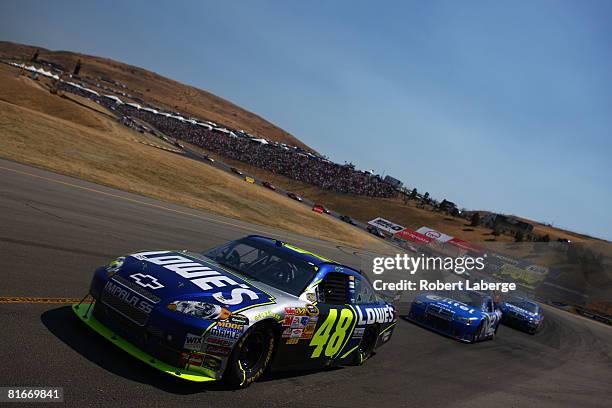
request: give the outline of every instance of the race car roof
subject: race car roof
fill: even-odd
[[[309,262],[319,268],[325,264],[329,264],[344,267],[359,274],[359,272],[352,268],[335,261],[309,251],[276,239],[257,235],[249,235],[247,238],[255,241],[260,244],[273,246],[280,250],[292,255],[302,258],[304,261]]]

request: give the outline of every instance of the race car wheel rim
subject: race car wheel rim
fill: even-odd
[[[264,357],[266,348],[263,334],[258,332],[251,333],[245,341],[240,351],[239,360],[243,368],[248,371],[253,369]]]

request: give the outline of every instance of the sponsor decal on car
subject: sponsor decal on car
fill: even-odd
[[[155,264],[173,272],[188,280],[205,292],[213,292],[212,297],[220,303],[224,305],[241,305],[260,300],[260,295],[248,284],[240,278],[231,276],[220,271],[213,264],[209,264],[202,260],[194,259],[169,251],[153,251],[149,252],[142,252],[131,255],[134,258]],[[233,288],[229,291],[229,296],[224,296],[222,291],[215,291],[218,289],[225,289],[229,287]]]
[[[138,273],[130,275],[130,276],[137,284],[145,288],[150,288],[155,290],[160,289],[164,287],[164,285],[160,283],[156,277],[147,274]]]
[[[213,337],[208,337],[206,340],[206,344],[213,345],[215,345],[225,347],[229,347],[233,346],[236,342],[234,339],[230,339]]]
[[[366,307],[357,305],[355,308],[357,313],[358,319],[357,323],[359,326],[368,325],[375,323],[387,323],[395,321],[395,312],[393,307],[388,305],[381,307]]]
[[[254,320],[257,321],[261,320],[268,317],[278,321],[282,319],[281,315],[277,313],[270,311],[266,311],[254,316]]]
[[[310,323],[306,325],[305,326],[303,330],[302,335],[300,338],[301,339],[310,339],[312,338],[316,327],[316,323]]]
[[[209,355],[222,356],[222,357],[227,356],[231,353],[231,348],[226,346],[208,345],[206,348],[205,353]]]
[[[353,333],[352,338],[357,339],[361,339],[363,336],[365,329],[365,327],[358,327],[356,328],[355,328]]]
[[[249,324],[249,319],[245,316],[238,314],[231,314],[227,320],[227,322],[244,326]]]
[[[129,290],[110,280],[105,284],[103,291],[108,294],[117,298],[139,310],[147,314],[148,314],[152,311],[154,306],[142,299],[137,295]]]
[[[226,322],[220,322],[210,330],[210,336],[216,338],[236,340],[239,339],[244,330],[244,326],[238,324]]]
[[[203,338],[202,336],[189,333],[187,333],[183,347],[188,350],[191,350],[196,351],[201,350],[203,343]]]

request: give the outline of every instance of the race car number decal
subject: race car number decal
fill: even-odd
[[[329,314],[327,318],[315,333],[309,345],[315,346],[311,358],[319,358],[324,350],[324,356],[331,357],[337,353],[343,345],[349,329],[355,319],[354,313],[348,309],[341,309],[338,317],[338,309],[330,309]]]

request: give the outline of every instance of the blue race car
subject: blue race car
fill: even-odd
[[[88,295],[91,300],[73,306],[74,313],[88,326],[126,352],[150,366],[181,379],[200,382],[224,379],[234,387],[244,387],[257,380],[268,368],[281,370],[294,369],[306,370],[346,364],[361,364],[390,339],[396,323],[395,307],[376,294],[369,281],[355,270],[287,243],[260,236],[248,236],[202,253],[183,251],[146,251],[122,257],[95,271]]]
[[[411,306],[407,319],[441,334],[449,336],[461,341],[474,343],[486,339],[493,339],[498,329],[502,314],[500,310],[495,307],[492,297],[485,293],[474,291],[449,291],[436,294],[432,293],[425,293],[417,295]]]
[[[534,335],[539,329],[544,319],[541,308],[537,303],[524,298],[511,298],[500,303],[500,308],[502,312],[502,323],[509,326],[514,327]]]

